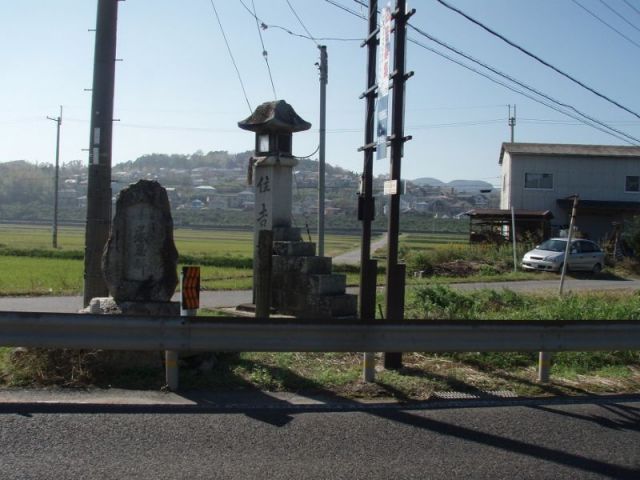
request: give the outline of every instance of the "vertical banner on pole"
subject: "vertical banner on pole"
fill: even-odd
[[[377,139],[376,160],[387,159],[388,112],[388,99],[390,72],[390,48],[391,26],[391,9],[389,4],[382,9],[381,17],[380,42],[381,52],[379,66],[379,76],[377,110]]]

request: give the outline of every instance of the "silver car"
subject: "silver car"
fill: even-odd
[[[564,260],[564,256],[567,243],[567,238],[552,238],[545,241],[532,250],[526,253],[522,260],[522,268],[529,270],[556,271],[555,272],[561,271]],[[581,270],[599,273],[602,269],[604,265],[604,253],[598,245],[590,240],[578,239],[573,239],[571,242],[568,265],[566,266],[571,270]]]

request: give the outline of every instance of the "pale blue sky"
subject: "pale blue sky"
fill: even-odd
[[[147,153],[189,153],[213,150],[243,151],[253,148],[252,134],[238,129],[236,123],[250,113],[222,38],[210,0],[128,0],[119,4],[118,58],[116,77],[114,163],[130,160]],[[64,106],[60,160],[87,160],[90,96],[93,54],[96,0],[1,0],[0,5],[0,63],[0,161],[24,159],[34,162],[52,162],[55,144],[55,124],[44,117],[58,115],[59,104]],[[409,42],[406,68],[416,72],[407,84],[405,133],[414,137],[407,145],[401,171],[406,179],[428,176],[447,181],[455,179],[484,179],[496,185],[499,173],[498,158],[501,142],[508,141],[507,104],[517,104],[516,141],[603,144],[626,144],[555,112]],[[640,111],[638,89],[640,42],[640,13],[640,0],[603,0],[627,19],[627,24],[598,0],[577,0],[638,44],[637,47],[594,19],[571,0],[447,0],[514,41],[636,112]],[[408,3],[418,11],[410,21],[417,27],[548,94],[634,136],[640,138],[640,120],[571,83],[432,0],[413,0]],[[364,101],[357,99],[365,87],[366,52],[355,41],[326,41],[329,58],[327,161],[358,172],[362,169],[362,154],[356,151],[363,142]],[[314,128],[294,136],[294,154],[309,155],[317,146],[319,105],[318,50],[313,42],[272,27],[262,32],[278,97],[287,100]],[[255,22],[238,0],[214,0],[245,84],[252,108],[273,98]],[[314,37],[364,38],[367,23],[323,0],[289,0]],[[267,24],[285,27],[296,33],[305,33],[284,0],[254,0],[258,16]],[[334,0],[361,14],[367,11],[352,0]],[[376,163],[376,174],[388,171],[387,162]],[[410,30],[410,37],[440,49]]]

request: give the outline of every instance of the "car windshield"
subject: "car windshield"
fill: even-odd
[[[558,240],[552,239],[554,240],[548,240],[539,245],[537,249],[541,250],[557,252],[564,252],[566,248],[566,240]]]

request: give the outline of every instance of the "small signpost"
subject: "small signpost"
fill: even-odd
[[[183,317],[196,316],[199,307],[200,289],[200,266],[183,266],[181,273],[181,294],[180,315]],[[165,373],[166,383],[170,390],[177,390],[179,383],[179,373],[178,362],[179,356],[177,351],[169,350],[165,350]]]
[[[199,307],[200,289],[200,266],[187,266],[182,267],[181,280],[181,316],[189,316],[194,315]]]

